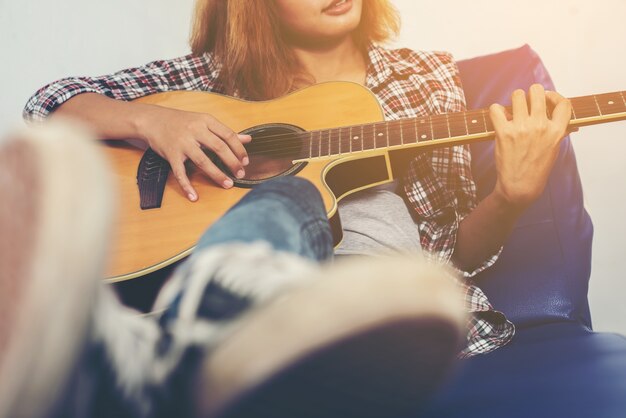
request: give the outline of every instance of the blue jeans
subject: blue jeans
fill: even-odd
[[[241,242],[266,241],[276,250],[293,253],[317,261],[324,261],[330,258],[333,252],[333,243],[331,231],[320,194],[310,182],[296,177],[281,177],[262,183],[250,192],[219,220],[205,232],[199,241],[196,251],[216,245],[233,242]]]
[[[252,294],[272,279],[266,275],[278,276],[274,267],[262,268],[270,261],[262,260],[251,260],[245,252],[221,254],[219,250],[234,244],[250,244],[249,250],[258,249],[259,242],[269,245],[272,251],[267,257],[277,257],[282,253],[286,253],[297,259],[294,264],[310,262],[320,263],[329,260],[333,254],[333,241],[330,227],[320,193],[309,181],[295,177],[280,177],[260,184],[243,198],[205,232],[199,241],[193,254],[179,266],[170,281],[175,292],[162,292],[176,295],[166,297],[166,309],[159,319],[163,327],[175,320],[181,315],[181,305],[191,292],[197,292],[199,288],[205,288],[196,308],[199,319],[216,320],[232,319],[258,300],[234,300],[238,295],[230,290],[218,289],[220,280],[214,280],[218,270],[231,270],[241,261],[245,264],[258,262],[262,269],[249,268],[244,274],[234,273],[246,282],[243,286]],[[207,265],[199,266],[198,259],[206,258],[207,253],[216,255],[215,259]],[[215,312],[214,307],[234,306],[234,311]],[[214,312],[211,318],[201,312]],[[157,309],[163,309],[157,300]],[[191,285],[195,281],[201,285]]]

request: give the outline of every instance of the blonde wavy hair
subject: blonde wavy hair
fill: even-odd
[[[299,67],[294,55],[288,46],[282,33],[274,0],[197,0],[195,10],[190,41],[193,55],[201,55],[207,52],[213,53],[215,57],[222,65],[218,82],[223,86],[225,94],[237,95],[254,100],[264,100],[278,97],[291,91],[307,77]],[[382,43],[399,33],[400,24],[399,15],[389,0],[363,0],[362,14],[360,23],[354,34],[357,45],[364,50],[371,42]]]

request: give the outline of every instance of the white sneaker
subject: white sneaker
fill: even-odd
[[[462,345],[466,315],[460,292],[446,272],[419,259],[411,259],[407,255],[388,258],[351,259],[330,267],[315,276],[310,283],[248,313],[241,325],[206,358],[195,386],[196,411],[198,416],[215,418],[370,417],[391,417],[414,411],[432,394],[446,374]]]
[[[106,165],[90,142],[90,137],[78,129],[49,124],[44,127],[32,128],[0,144],[0,232],[0,375],[0,418],[51,416],[72,375],[75,365],[83,350],[97,287],[103,271],[111,213],[111,195],[106,175]]]

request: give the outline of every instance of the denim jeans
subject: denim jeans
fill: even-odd
[[[308,181],[295,177],[281,177],[262,183],[249,193],[212,226],[206,232],[199,241],[196,252],[212,246],[234,242],[252,242],[261,240],[270,244],[275,250],[293,253],[317,261],[326,261],[332,256],[333,248],[332,235],[321,197],[317,189]]]

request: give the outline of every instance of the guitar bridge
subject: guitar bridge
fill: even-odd
[[[150,148],[148,148],[140,161],[137,173],[137,181],[140,198],[140,206],[142,210],[152,209],[161,207],[165,187],[168,176],[171,169],[169,163]]]

